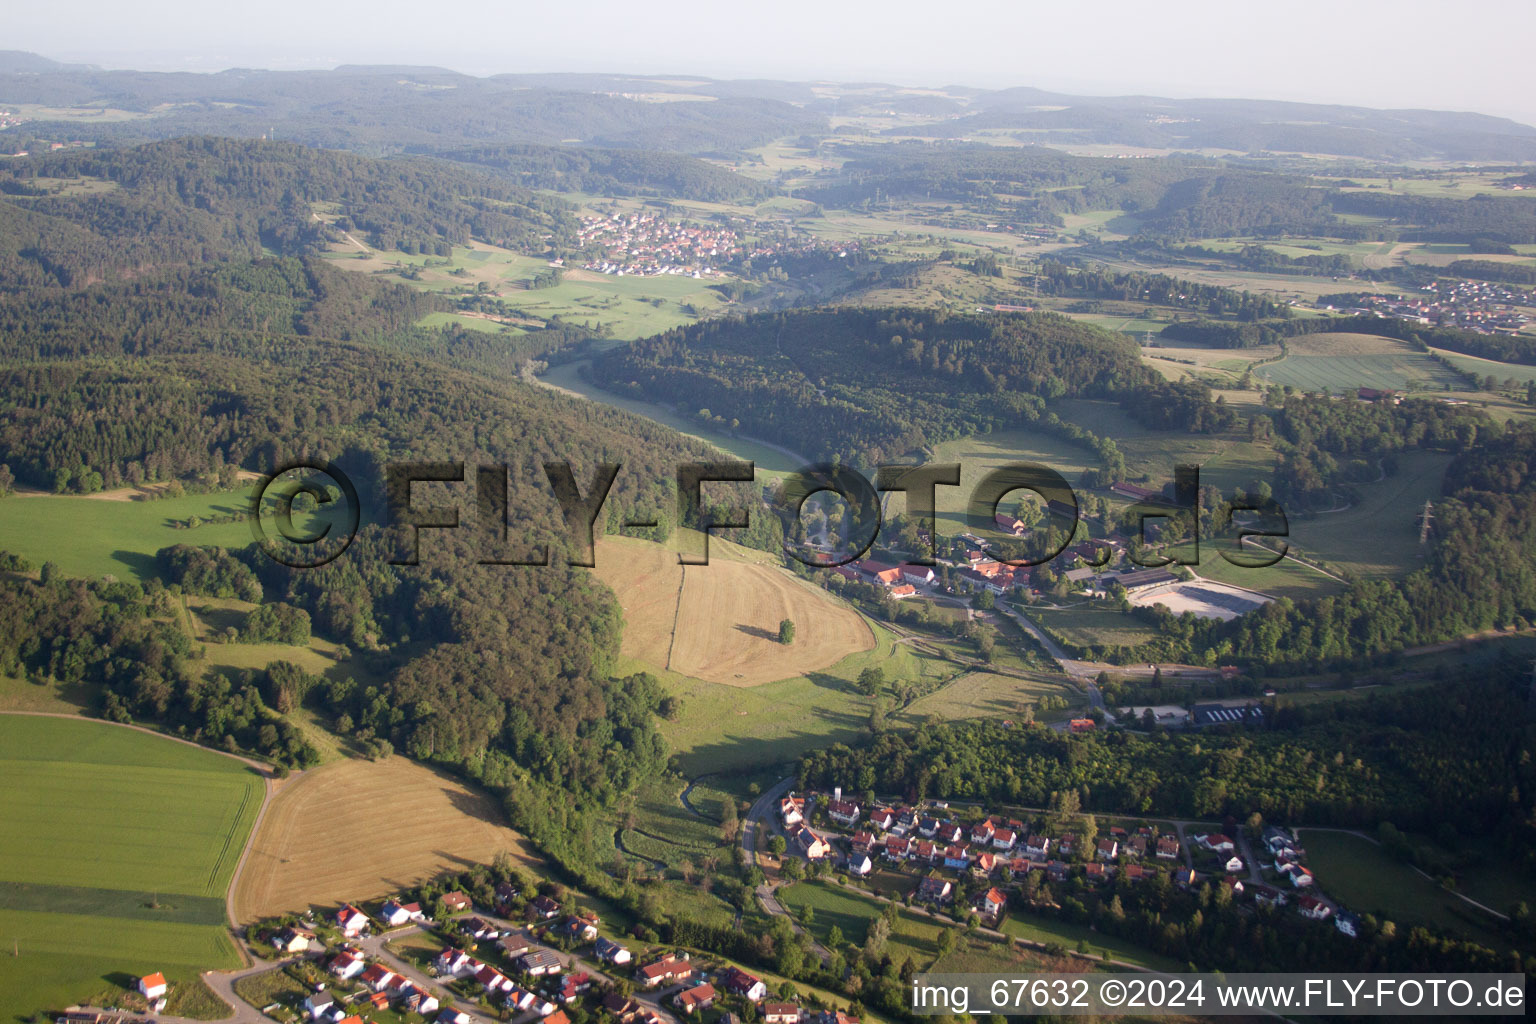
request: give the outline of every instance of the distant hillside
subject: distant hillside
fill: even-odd
[[[443,253],[472,237],[533,252],[575,227],[565,203],[516,186],[484,172],[434,161],[380,160],[283,143],[193,137],[130,148],[73,150],[4,163],[0,176],[0,285],[63,284],[223,256],[259,256],[265,249],[289,255],[312,252],[349,231],[378,248]],[[82,193],[53,194],[48,179],[82,177],[116,186]],[[330,224],[316,219],[316,207],[333,212]]]

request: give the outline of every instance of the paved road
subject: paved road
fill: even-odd
[[[753,803],[742,826],[742,846],[749,864],[757,865],[757,849],[761,832],[763,844],[771,834],[783,834],[779,824],[778,810],[779,802],[791,789],[795,780],[785,777],[764,793]],[[756,888],[756,897],[769,915],[785,917],[797,935],[809,935],[796,919],[788,913],[776,897],[777,883],[766,883]],[[831,952],[811,937],[811,947],[823,964],[830,960]]]

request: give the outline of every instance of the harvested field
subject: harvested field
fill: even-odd
[[[231,898],[235,919],[243,924],[272,914],[377,897],[448,870],[491,861],[503,850],[527,862],[534,860],[519,835],[503,824],[500,809],[490,798],[445,775],[396,755],[379,762],[346,760],[322,766],[284,784],[272,800],[252,841],[249,855]]]
[[[675,552],[662,544],[608,537],[597,548],[597,572],[618,595],[626,619],[623,654],[697,679],[734,686],[752,686],[815,672],[875,645],[873,633],[860,615],[818,588],[776,567],[731,558],[728,546],[711,540],[711,563],[704,566],[678,566]],[[797,635],[792,645],[781,645],[776,637],[781,619],[794,621]]]

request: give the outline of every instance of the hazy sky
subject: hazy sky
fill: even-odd
[[[1142,93],[1181,96],[1233,96],[1480,111],[1536,124],[1536,0],[1273,0],[1161,0],[907,2],[773,0],[751,3],[687,0],[588,0],[584,3],[465,0],[442,2],[280,0],[228,6],[203,0],[77,0],[59,9],[46,4],[11,4],[1,46],[113,67],[213,71],[232,66],[291,68],[356,63],[431,64],[477,74],[526,71],[607,71],[850,81],[875,79],[912,85],[1031,85],[1093,94]]]

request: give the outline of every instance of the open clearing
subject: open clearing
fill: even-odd
[[[1393,390],[1460,390],[1466,386],[1461,378],[1405,342],[1373,335],[1348,333],[1320,333],[1288,339],[1286,357],[1278,362],[1258,367],[1254,370],[1255,375],[1271,383],[1289,385],[1303,391],[1337,393],[1363,387]]]
[[[233,896],[235,920],[244,924],[268,915],[378,897],[443,872],[490,861],[503,851],[533,863],[519,836],[504,824],[496,803],[450,777],[397,755],[379,761],[343,760],[314,769],[281,787],[268,808]]]
[[[1393,859],[1378,844],[1350,833],[1302,828],[1300,838],[1317,873],[1318,883],[1331,895],[1356,912],[1377,914],[1382,920],[1392,920],[1399,924],[1422,923],[1440,927],[1499,950],[1509,945],[1491,926],[1492,920],[1402,862]]]
[[[162,970],[172,982],[171,1013],[217,1017],[223,1010],[196,978],[202,970],[239,966],[239,957],[224,925],[223,897],[263,798],[264,781],[257,772],[235,759],[145,733],[92,720],[0,715],[0,822],[0,940],[18,943],[22,956],[0,958],[0,993],[6,993],[4,1011],[57,1009],[79,1000],[117,1001],[141,974]]]
[[[598,574],[617,594],[627,621],[622,653],[697,679],[734,686],[753,686],[822,670],[849,655],[872,648],[875,641],[869,626],[857,612],[833,599],[828,593],[777,568],[732,558],[729,546],[712,539],[710,565],[678,566],[676,551],[665,545],[611,536],[599,543],[596,557]],[[781,645],[776,637],[781,619],[794,621],[797,633],[792,645]]]
[[[28,559],[36,567],[51,560],[67,575],[93,577],[109,574],[142,580],[156,574],[155,553],[161,548],[181,543],[241,549],[254,541],[246,515],[250,494],[243,490],[152,500],[105,500],[100,496],[11,496],[0,500],[0,547]],[[193,529],[183,526],[193,515],[203,519],[235,515],[240,519],[230,522],[207,522]],[[295,516],[295,527],[302,532],[313,530],[313,520],[301,514]]]
[[[1189,611],[1198,618],[1217,619],[1229,621],[1268,602],[1268,597],[1207,579],[1168,585],[1137,593],[1128,597],[1129,602],[1136,607],[1162,605],[1176,616]]]

